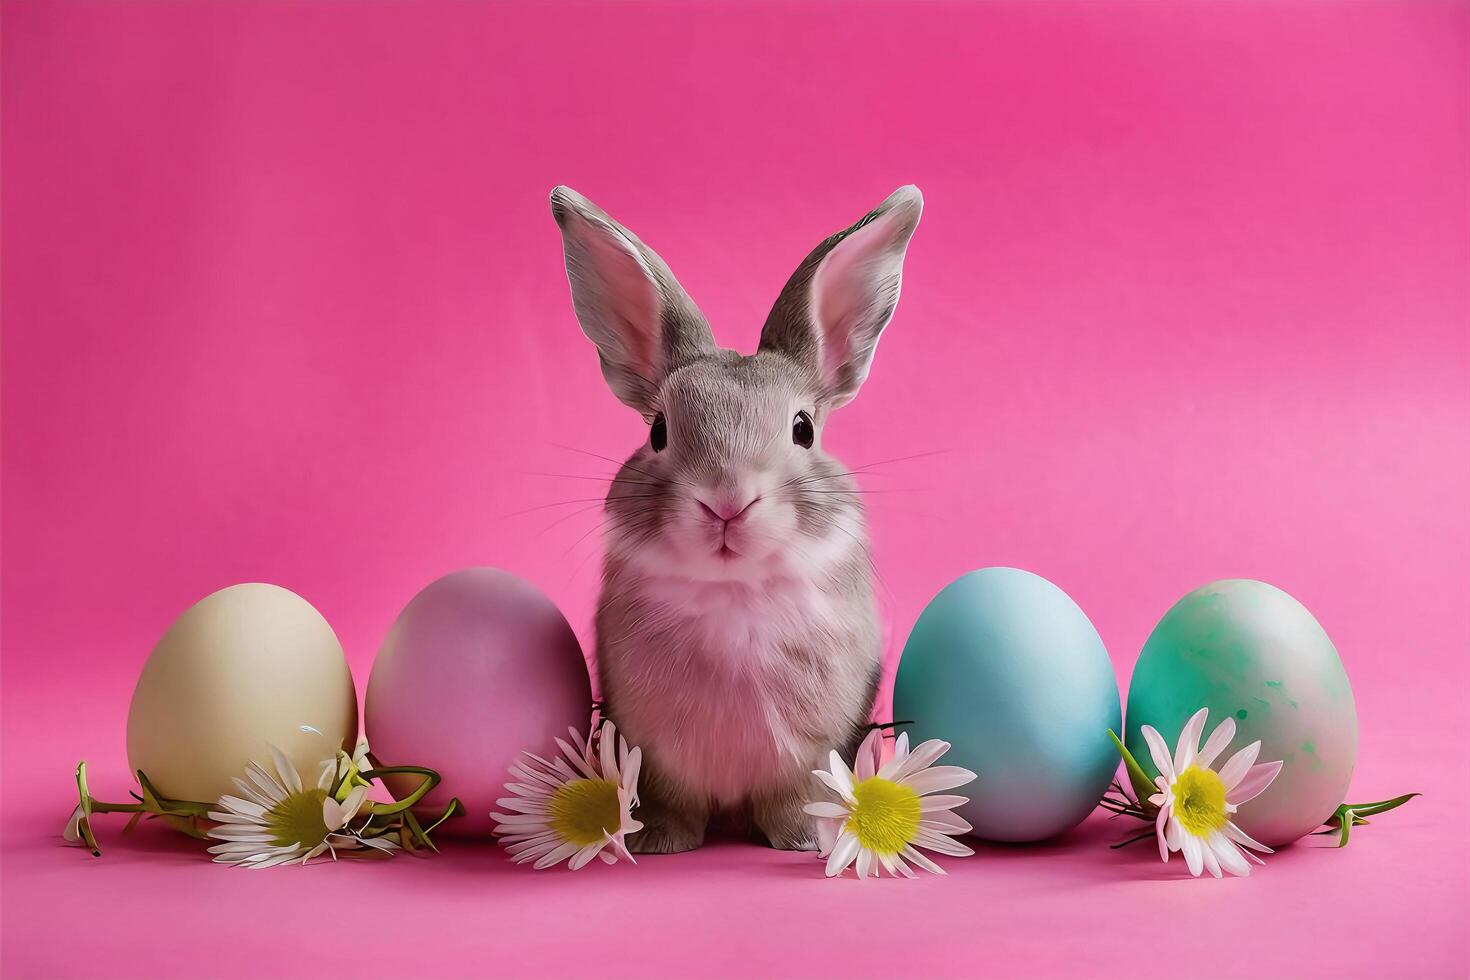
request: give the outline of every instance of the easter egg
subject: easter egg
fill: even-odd
[[[1288,843],[1318,828],[1344,799],[1357,757],[1358,726],[1353,694],[1338,653],[1323,628],[1306,608],[1285,592],[1261,581],[1239,579],[1214,582],[1188,593],[1169,610],[1150,635],[1134,669],[1127,702],[1128,748],[1151,779],[1158,775],[1140,730],[1145,723],[1156,728],[1173,750],[1185,721],[1201,707],[1209,708],[1206,735],[1225,717],[1234,717],[1238,734],[1214,766],[1218,768],[1234,751],[1256,740],[1262,741],[1258,762],[1282,760],[1285,766],[1264,793],[1242,805],[1233,819],[1244,831],[1269,846]]]
[[[419,808],[426,813],[440,812],[453,796],[466,805],[466,818],[446,823],[444,832],[488,833],[493,826],[489,816],[509,776],[507,768],[524,749],[543,755],[555,753],[554,737],[566,737],[569,726],[585,733],[590,720],[591,696],[587,666],[574,633],[557,607],[531,584],[507,572],[482,566],[453,572],[428,585],[403,609],[387,634],[373,667],[365,701],[365,724],[373,754],[384,766],[415,765],[435,769],[445,780]],[[419,776],[392,777],[387,785],[400,798],[419,784]]]
[[[127,752],[132,769],[142,771],[160,794],[172,799],[212,803],[225,793],[236,794],[231,777],[244,777],[246,764],[254,760],[273,772],[269,747],[274,744],[309,779],[341,748],[352,749],[357,730],[357,702],[350,671],[333,630],[312,605],[290,591],[267,583],[238,584],[211,594],[183,613],[170,627],[147,658],[133,695],[127,723]]]
[[[1098,805],[1120,761],[1106,731],[1120,727],[1119,691],[1107,651],[1088,617],[1064,591],[1042,577],[1016,568],[994,567],[970,572],[946,587],[922,612],[904,648],[894,688],[894,720],[912,722],[907,728],[914,743],[935,737],[953,743],[943,762],[974,770],[979,778],[956,792],[971,798],[956,811],[972,824],[977,837],[1006,842],[1036,841],[1062,834],[1084,819]]]

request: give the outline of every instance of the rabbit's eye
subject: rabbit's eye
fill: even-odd
[[[795,416],[792,423],[792,439],[795,444],[808,449],[812,447],[815,435],[813,419],[806,411],[799,411]]]
[[[656,415],[651,427],[650,443],[653,450],[660,453],[667,445],[667,429],[664,417],[661,413]]]

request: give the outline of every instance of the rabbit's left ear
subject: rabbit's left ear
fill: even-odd
[[[849,228],[830,237],[810,253],[788,281],[764,325],[759,348],[781,352],[819,375],[825,406],[834,409],[851,400],[866,377],[880,336],[891,318],[899,298],[904,256],[923,209],[923,197],[917,187],[908,185],[893,192],[878,207]]]
[[[657,392],[664,378],[675,368],[714,349],[714,338],[704,317],[657,254],[591,201],[564,185],[551,192],[551,209],[562,233],[566,270],[576,314],[585,335],[597,345],[603,374],[612,391],[620,400],[651,418],[657,410]]]

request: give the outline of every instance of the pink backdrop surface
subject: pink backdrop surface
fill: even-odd
[[[7,4],[3,6],[3,814],[0,970],[6,975],[931,975],[1466,975],[1467,694],[1470,690],[1470,194],[1470,7],[1463,3],[1018,4]],[[203,595],[236,581],[269,580],[308,597],[337,629],[362,690],[379,641],[401,606],[430,579],[462,565],[498,564],[542,586],[587,640],[597,575],[596,506],[597,483],[537,473],[601,476],[624,454],[647,432],[606,390],[571,311],[546,193],[564,181],[608,208],[662,253],[728,344],[749,350],[781,283],[808,249],[908,181],[927,195],[899,310],[859,399],[832,420],[827,443],[851,465],[914,456],[873,470],[870,516],[892,667],[919,609],[946,581],[975,566],[1017,564],[1058,582],[1094,619],[1124,684],[1149,629],[1184,591],[1221,576],[1264,578],[1304,601],[1333,635],[1356,689],[1363,744],[1352,795],[1427,794],[1358,834],[1348,851],[1292,846],[1247,880],[1193,881],[1141,850],[1108,851],[1121,829],[1102,821],[1042,848],[989,848],[923,882],[824,881],[815,859],[730,843],[633,867],[530,874],[485,845],[457,845],[438,859],[244,874],[207,865],[193,842],[103,822],[104,859],[60,846],[76,759],[90,759],[99,796],[125,794],[124,715],[141,662],[170,620]]]

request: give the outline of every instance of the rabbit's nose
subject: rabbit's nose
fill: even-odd
[[[697,497],[695,498],[704,513],[714,519],[728,524],[736,521],[746,514],[760,498],[758,494],[747,497],[741,497],[730,495],[714,498],[713,504]]]

